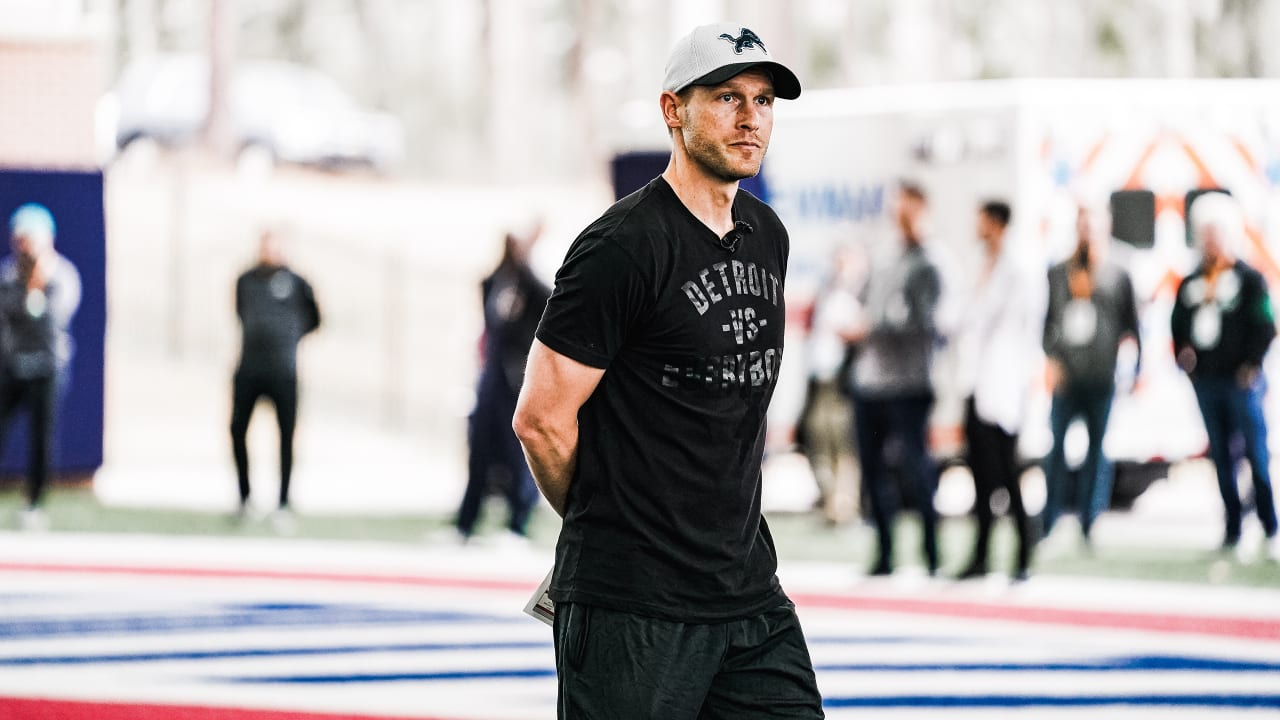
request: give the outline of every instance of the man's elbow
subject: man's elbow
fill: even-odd
[[[516,436],[523,446],[527,446],[536,443],[538,438],[545,435],[545,420],[525,404],[520,402],[517,407],[512,420],[512,428]]]

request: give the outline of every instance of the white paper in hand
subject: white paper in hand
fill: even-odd
[[[524,608],[525,613],[543,622],[549,626],[553,625],[555,613],[555,602],[549,597],[548,590],[554,572],[554,568],[539,585]]]

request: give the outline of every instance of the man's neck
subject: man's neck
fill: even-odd
[[[662,176],[688,210],[719,237],[734,229],[732,206],[738,190],[738,181],[726,182],[713,178],[686,156],[681,158],[678,152],[673,152],[671,161]]]
[[[998,260],[1002,252],[1004,244],[1004,236],[1001,234],[990,237],[986,240],[985,245],[986,253],[988,261],[993,264]]]
[[[1212,264],[1205,267],[1205,274],[1211,279],[1216,278],[1220,273],[1233,267],[1235,263],[1233,258],[1222,257]]]

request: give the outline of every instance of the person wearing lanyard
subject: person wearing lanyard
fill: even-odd
[[[1239,546],[1242,528],[1242,507],[1236,482],[1237,460],[1230,445],[1234,437],[1242,436],[1255,492],[1256,511],[1270,545],[1272,555],[1280,559],[1280,542],[1277,538],[1277,520],[1270,475],[1266,425],[1262,402],[1267,388],[1261,364],[1276,333],[1275,320],[1263,275],[1239,258],[1244,240],[1244,229],[1240,208],[1232,197],[1215,191],[1198,197],[1191,206],[1190,220],[1200,257],[1197,268],[1181,282],[1170,321],[1177,363],[1189,375],[1205,425],[1225,512],[1224,550],[1238,549],[1242,554],[1252,549]]]
[[[1081,535],[1087,547],[1095,519],[1110,503],[1112,474],[1102,446],[1116,388],[1115,376],[1121,341],[1131,339],[1136,343],[1139,366],[1141,353],[1136,302],[1131,281],[1125,270],[1107,260],[1106,256],[1111,239],[1109,215],[1106,209],[1083,203],[1077,208],[1076,245],[1070,257],[1050,268],[1048,275],[1049,297],[1043,333],[1043,349],[1047,357],[1049,382],[1052,392],[1050,419],[1053,443],[1045,464],[1047,495],[1041,521],[1043,536],[1051,536],[1069,493],[1064,443],[1069,425],[1078,417],[1084,421],[1088,437],[1088,448],[1073,490]]]

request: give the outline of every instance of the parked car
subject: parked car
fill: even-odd
[[[230,115],[235,139],[241,152],[267,156],[275,161],[327,167],[366,166],[385,173],[401,163],[404,151],[404,132],[401,122],[390,114],[363,109],[330,77],[311,67],[280,61],[247,61],[236,64],[230,87]],[[209,111],[209,59],[200,55],[160,55],[127,65],[106,105],[115,109],[115,145],[119,151],[140,140],[151,140],[166,146],[179,146],[198,139]]]

